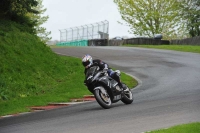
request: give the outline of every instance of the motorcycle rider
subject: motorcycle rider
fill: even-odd
[[[93,57],[88,54],[87,54],[83,56],[82,59],[82,63],[85,68],[85,69],[84,73],[86,74],[88,68],[92,67],[93,66],[99,66],[100,70],[102,71],[106,71],[110,77],[117,81],[119,86],[121,87],[119,88],[123,88],[122,85],[120,78],[120,72],[119,70],[113,71],[110,67],[109,69],[109,65],[101,60],[99,59],[94,59],[94,60],[91,58]],[[85,81],[84,82],[86,85]]]

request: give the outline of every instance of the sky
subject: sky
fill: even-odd
[[[63,29],[67,29],[71,27],[78,27],[82,25],[93,24],[93,23],[100,22],[105,20],[109,21],[109,37],[112,38],[118,36],[122,37],[123,36],[131,37],[135,36],[133,35],[128,32],[129,28],[130,27],[117,23],[119,22],[117,21],[124,22],[121,18],[121,16],[118,10],[117,5],[112,1],[114,0],[43,0],[43,4],[44,8],[47,8],[47,10],[44,14],[45,16],[48,15],[49,17],[48,21],[41,26],[46,27],[47,31],[51,31],[51,34],[52,40],[60,40],[60,34],[59,30]]]

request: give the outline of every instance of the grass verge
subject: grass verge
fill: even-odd
[[[161,49],[172,50],[186,52],[200,53],[200,46],[183,45],[135,45],[127,44],[122,46],[135,47],[150,48]]]
[[[40,83],[31,83],[31,87],[27,88],[27,90],[20,91],[20,88],[15,88],[18,89],[14,93],[7,90],[8,94],[8,99],[0,101],[0,105],[1,109],[0,112],[0,116],[17,113],[30,111],[30,106],[39,106],[46,105],[51,102],[68,102],[73,98],[80,98],[84,96],[82,95],[87,95],[91,94],[83,84],[84,76],[83,70],[84,70],[82,65],[81,63],[81,59],[70,57],[62,56],[58,57],[62,60],[59,66],[65,66],[63,69],[57,70],[57,75],[51,75],[52,77],[51,78],[47,76],[45,77],[41,77],[38,79]],[[136,86],[137,85],[137,81],[131,77],[122,72],[121,78],[123,82],[127,84],[128,86],[132,88]],[[26,77],[29,79],[32,80],[34,79]]]
[[[162,129],[149,132],[147,133],[200,133],[200,122],[195,122],[197,123],[192,123],[180,125],[174,126],[167,129]]]

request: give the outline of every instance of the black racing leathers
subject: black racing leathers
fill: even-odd
[[[102,70],[107,69],[108,75],[114,79],[118,82],[120,87],[122,86],[120,79],[120,77],[115,73],[117,72],[114,72],[111,68],[110,69],[108,64],[104,62],[99,59],[95,59],[94,61],[93,59],[93,64],[89,67],[95,66],[99,66],[100,70]],[[86,75],[87,69],[87,67],[84,72]],[[86,80],[84,82],[86,85]]]
[[[95,66],[99,66],[100,70],[106,69],[110,69],[109,68],[108,64],[104,62],[99,59],[95,59],[94,61],[93,59],[93,64],[89,67]],[[87,69],[87,67],[84,72],[86,75]]]

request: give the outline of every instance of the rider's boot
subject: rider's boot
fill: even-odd
[[[118,82],[119,87],[125,91],[127,90],[127,87],[123,86],[124,85],[120,82],[119,84]]]
[[[127,87],[120,82],[118,82],[119,87],[125,91],[128,91],[129,90],[128,87]]]
[[[124,90],[128,89],[126,88],[128,87],[124,87],[122,83],[121,84],[120,75],[121,74],[119,70],[117,70],[110,76],[117,81],[120,88]]]

